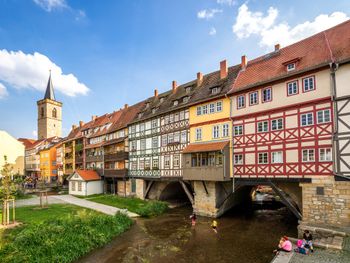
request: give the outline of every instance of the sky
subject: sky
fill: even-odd
[[[152,96],[156,88],[161,92],[169,90],[174,79],[179,85],[195,79],[197,72],[208,73],[219,69],[219,61],[227,59],[229,65],[239,64],[242,55],[247,55],[248,60],[273,50],[275,44],[280,43],[282,47],[349,19],[350,15],[350,4],[348,0],[290,1],[234,0],[85,0],[0,0],[0,130],[5,130],[15,137],[37,138],[37,108],[36,101],[43,99],[50,69],[57,100],[63,102],[63,135],[67,136],[73,124],[77,124],[80,120],[89,121],[92,115],[100,115],[117,110],[127,103],[131,105]]]

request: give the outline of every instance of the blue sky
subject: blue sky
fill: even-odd
[[[350,14],[350,5],[348,1],[274,1],[192,0],[117,0],[88,0],[0,0],[0,129],[8,131],[12,136],[35,138],[37,119],[36,101],[44,96],[44,92],[50,68],[53,73],[53,83],[56,89],[56,98],[63,103],[63,132],[66,136],[72,125],[80,120],[88,121],[94,113],[99,115],[116,110],[126,103],[132,104],[151,96],[156,87],[160,92],[170,89],[172,79],[180,84],[194,79],[198,71],[207,73],[218,69],[220,60],[227,59],[230,65],[239,64],[241,55],[246,54],[250,59],[273,49],[273,45],[278,42],[283,46],[347,19]]]

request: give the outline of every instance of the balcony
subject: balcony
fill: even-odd
[[[86,156],[86,162],[102,162],[103,160],[103,156],[101,155],[97,155],[95,156]]]
[[[125,178],[123,177],[127,176],[127,169],[110,169],[106,170],[105,168],[104,172],[104,176],[110,178]]]
[[[121,151],[120,152],[114,153],[105,154],[104,159],[106,161],[120,161],[128,159],[128,155],[129,156],[127,152]]]

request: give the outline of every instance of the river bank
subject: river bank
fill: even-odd
[[[263,263],[270,262],[273,257],[272,251],[276,246],[280,237],[285,234],[296,237],[297,232],[296,227],[297,223],[294,217],[284,208],[273,210],[234,209],[219,219],[218,234],[214,233],[210,226],[211,218],[198,217],[195,228],[191,227],[189,217],[192,211],[190,207],[182,207],[169,210],[166,214],[161,215],[156,218],[144,219],[137,219],[131,229],[114,239],[111,243],[100,249],[96,250],[76,262],[83,263],[93,263],[138,262],[206,262],[230,262],[234,259],[234,263]]]

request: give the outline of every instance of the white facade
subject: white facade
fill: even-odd
[[[74,195],[86,196],[95,194],[99,194],[103,193],[103,181],[101,180],[90,181],[86,181],[76,173],[75,173],[68,179],[69,183],[69,194]]]

